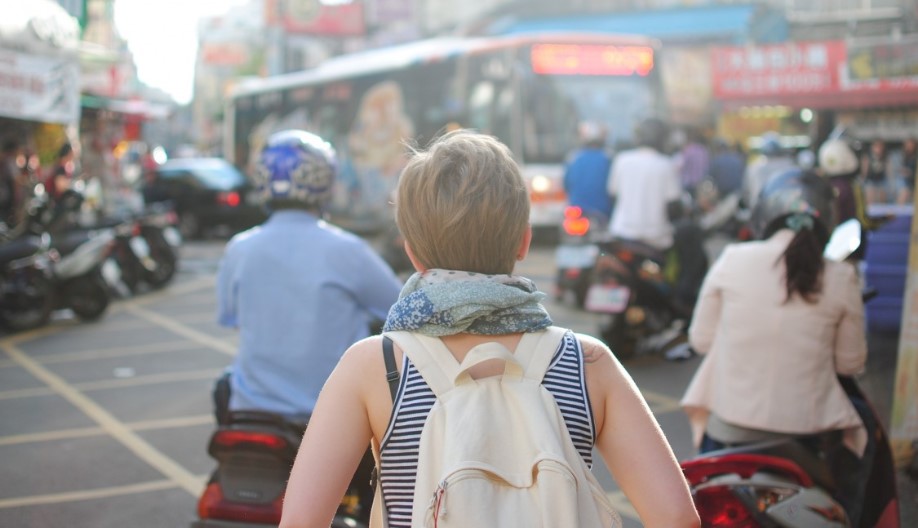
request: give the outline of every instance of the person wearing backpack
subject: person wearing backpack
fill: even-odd
[[[396,219],[416,273],[410,277],[388,315],[383,335],[366,338],[350,347],[323,388],[305,434],[288,482],[280,527],[327,527],[369,442],[376,456],[379,473],[371,527],[610,527],[622,524],[589,469],[594,446],[646,527],[697,527],[701,525],[685,480],[665,436],[629,375],[606,346],[595,338],[555,327],[540,301],[545,297],[529,279],[512,274],[515,262],[526,257],[531,239],[527,189],[509,150],[493,137],[462,130],[443,135],[424,152],[417,152],[402,173],[397,188]]]

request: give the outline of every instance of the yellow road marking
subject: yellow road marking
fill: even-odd
[[[105,430],[114,438],[150,465],[162,473],[173,483],[196,497],[202,489],[201,481],[186,469],[145,441],[125,424],[117,419],[105,409],[59,377],[29,357],[15,345],[4,341],[0,346],[10,358],[19,364],[37,378],[52,388]]]
[[[210,311],[194,313],[183,313],[181,317],[183,323],[188,324],[192,324],[211,323],[215,326],[219,325],[217,324],[215,309]]]
[[[0,509],[18,507],[42,505],[105,498],[140,493],[170,489],[178,487],[175,482],[168,480],[159,480],[150,482],[112,487],[61,493],[29,496],[16,498],[0,499]]]
[[[194,342],[220,352],[233,356],[236,354],[236,346],[228,341],[212,336],[204,332],[197,330],[179,322],[173,318],[159,314],[136,305],[128,305],[125,309],[138,317],[142,318],[184,337]]]
[[[76,428],[36,433],[4,436],[6,437],[0,437],[0,446],[60,440],[80,438],[103,435],[106,432],[100,427],[86,427],[84,428]]]
[[[220,368],[213,368],[194,371],[185,371],[137,376],[126,378],[110,379],[70,384],[74,389],[85,391],[101,390],[113,388],[123,388],[157,384],[206,379],[215,380],[224,370]],[[5,391],[0,391],[0,400],[5,400],[52,395],[57,394],[56,390],[46,387],[30,388]]]
[[[5,400],[26,398],[53,395],[57,393],[48,387],[36,387],[34,388],[19,389],[4,391],[0,391],[0,400]]]
[[[115,388],[121,388],[184,381],[190,381],[206,379],[213,380],[220,376],[224,369],[218,368],[207,369],[192,371],[185,371],[138,376],[127,378],[112,379],[71,384],[75,389],[86,391],[101,390]]]
[[[162,352],[180,351],[193,349],[197,345],[189,344],[186,340],[172,341],[141,344],[137,345],[123,346],[45,355],[33,358],[43,364],[48,364],[78,361],[125,357],[139,355]]]
[[[208,424],[213,425],[215,424],[214,418],[212,414],[199,415],[142,421],[138,422],[132,422],[127,424],[130,428],[136,431],[153,430],[188,427]]]
[[[673,398],[669,396],[651,391],[642,391],[643,396],[648,403],[655,414],[661,414],[678,410],[681,410],[680,400]]]
[[[106,431],[100,427],[85,427],[16,435],[0,437],[0,446],[70,439],[103,435]],[[162,430],[203,425],[214,425],[214,419],[211,414],[200,415],[125,423],[127,427],[134,431]]]
[[[103,435],[107,432],[100,427],[85,427],[43,432],[0,437],[0,446],[61,440]],[[214,419],[212,415],[200,415],[125,423],[127,427],[134,431],[160,430],[214,424]]]
[[[203,276],[194,280],[184,283],[171,285],[165,289],[144,294],[142,297],[127,299],[117,304],[118,308],[126,308],[130,306],[140,306],[150,304],[168,297],[178,296],[197,291],[206,288],[213,288],[216,283],[216,276]]]

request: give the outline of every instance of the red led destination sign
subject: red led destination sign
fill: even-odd
[[[537,74],[570,75],[592,75],[601,76],[605,75],[624,76],[636,75],[647,76],[654,67],[654,50],[650,46],[577,44],[537,44],[532,46],[531,61],[533,72]]]

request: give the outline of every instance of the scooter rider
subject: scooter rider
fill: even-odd
[[[863,231],[876,229],[883,223],[883,219],[868,216],[865,195],[859,179],[860,169],[860,163],[854,151],[846,140],[840,138],[830,139],[823,143],[818,152],[819,173],[828,178],[836,193],[836,205],[839,223],[854,218],[860,223]],[[863,260],[866,250],[866,237],[862,237],[862,243],[851,256],[851,260],[858,261]]]
[[[641,122],[636,130],[637,148],[619,153],[613,162],[607,190],[613,201],[613,213],[609,229],[611,235],[618,239],[638,242],[658,251],[660,261],[665,264],[667,251],[671,249],[677,263],[674,300],[685,316],[689,315],[708,264],[700,229],[690,218],[682,200],[683,192],[676,165],[665,152],[670,133],[666,123],[656,118],[648,118]]]
[[[582,146],[571,157],[566,167],[563,182],[569,205],[580,207],[585,217],[601,219],[603,223],[608,223],[611,211],[611,200],[606,190],[611,164],[610,156],[605,152],[606,130],[602,124],[590,121],[580,123],[578,130]]]
[[[239,350],[228,372],[216,384],[214,397],[218,422],[226,423],[228,411],[245,410],[268,411],[305,424],[321,389],[342,354],[352,344],[370,335],[371,322],[384,320],[391,305],[396,301],[402,285],[392,271],[364,240],[322,220],[323,208],[331,194],[337,171],[336,153],[331,145],[318,136],[300,130],[287,130],[270,136],[260,158],[255,179],[271,216],[261,225],[233,237],[227,245],[219,267],[217,282],[218,321],[222,326],[239,328]]]
[[[850,265],[826,260],[821,256],[835,222],[833,189],[823,178],[809,171],[794,169],[773,176],[762,190],[752,221],[757,241],[728,245],[705,278],[688,336],[694,349],[705,356],[681,402],[690,419],[696,444],[702,452],[765,440],[796,439],[814,449],[827,443],[834,448],[828,457],[851,518],[856,518],[860,481],[859,472],[866,466],[858,462],[859,455],[870,456],[868,436],[854,402],[847,397],[837,375],[852,376],[863,371],[867,354],[863,303],[855,270]]]

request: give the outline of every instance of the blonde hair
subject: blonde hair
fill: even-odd
[[[417,260],[427,268],[437,268],[491,274],[508,274],[512,272],[519,249],[528,226],[530,205],[526,185],[508,148],[493,137],[465,130],[458,130],[446,134],[434,141],[426,151],[416,151],[399,178],[396,199],[396,222]]]

